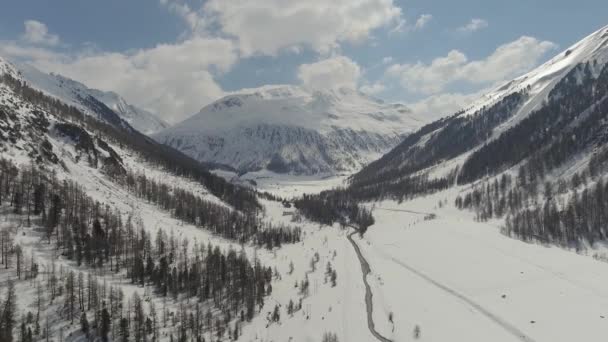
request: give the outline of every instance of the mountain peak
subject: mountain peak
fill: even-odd
[[[17,68],[10,62],[1,56],[0,57],[0,75],[3,74],[8,74],[12,76],[14,78],[21,79],[20,73],[19,72]]]
[[[351,88],[342,88],[315,90],[293,85],[273,85],[239,91],[206,106],[196,115],[174,126],[155,135],[156,139],[179,149],[200,161],[228,165],[243,172],[266,168],[281,172],[309,173],[347,171],[353,171],[385,152],[399,142],[401,136],[421,126],[428,120],[413,114],[402,105],[387,104]]]

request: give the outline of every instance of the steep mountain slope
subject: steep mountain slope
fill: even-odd
[[[123,98],[114,92],[106,92],[94,89],[89,89],[92,95],[113,110],[132,126],[139,131],[147,135],[152,134],[169,127],[169,124],[154,114],[146,110],[137,107],[129,103]]]
[[[352,184],[363,192],[367,189],[387,187],[391,184],[409,182],[415,177],[436,180],[442,179],[441,188],[457,179],[461,183],[471,182],[485,176],[501,172],[553,147],[580,128],[589,125],[595,129],[570,144],[574,149],[558,163],[553,159],[544,166],[552,169],[586,149],[603,147],[603,143],[588,135],[602,135],[603,111],[596,116],[589,113],[598,110],[605,101],[604,80],[608,58],[608,26],[592,34],[536,69],[502,86],[481,98],[464,111],[430,124],[409,136],[398,146],[380,159],[372,163],[352,178]],[[366,192],[373,197],[381,194]]]
[[[48,74],[43,72],[28,64],[18,64],[15,67],[22,77],[30,86],[56,98],[65,103],[75,106],[87,114],[91,115],[113,124],[117,123],[116,115],[125,121],[134,128],[145,134],[151,134],[168,127],[168,124],[153,114],[128,103],[124,99],[114,92],[106,92],[89,88],[81,83],[54,73]],[[116,114],[108,112],[108,108]]]
[[[98,117],[86,115],[70,102],[64,102],[37,89],[31,88],[20,71],[13,65],[0,59],[0,97],[0,144],[4,157],[19,161],[31,161],[54,168],[69,175],[70,170],[66,165],[74,162],[83,163],[110,176],[124,175],[124,171],[131,168],[142,170],[150,168],[159,169],[176,177],[182,177],[191,181],[197,182],[209,192],[236,209],[256,208],[255,196],[248,190],[235,186],[212,174],[200,163],[176,150],[161,144],[134,129],[106,106],[98,102],[104,113],[115,115]],[[242,195],[244,201],[236,200]]]
[[[325,172],[353,171],[358,169],[397,144],[403,135],[419,127],[429,120],[411,113],[405,106],[397,104],[387,104],[350,89],[345,88],[326,91],[310,91],[294,86],[267,86],[228,96],[207,106],[194,116],[153,136],[159,141],[174,147],[201,161],[228,165],[242,172],[264,169],[282,173],[311,174]]]

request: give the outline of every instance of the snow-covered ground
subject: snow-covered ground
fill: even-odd
[[[603,341],[608,331],[608,290],[605,285],[608,281],[608,265],[590,257],[558,248],[525,243],[502,235],[496,223],[476,223],[471,214],[457,210],[451,204],[457,189],[400,204],[391,201],[373,204],[376,223],[358,243],[373,271],[368,279],[374,290],[374,318],[378,330],[394,341],[412,341],[414,326],[419,325],[423,341]],[[437,219],[424,221],[425,213],[436,213]],[[394,312],[394,325],[387,321],[389,312]],[[447,198],[448,205],[439,209],[438,202]]]
[[[252,323],[244,327],[241,341],[280,341],[307,342],[320,341],[324,332],[336,333],[340,341],[375,341],[367,327],[364,297],[365,289],[361,277],[361,269],[355,253],[346,236],[349,230],[342,230],[336,227],[321,227],[309,223],[303,224],[304,236],[302,243],[291,245],[286,245],[272,253],[260,255],[261,262],[276,267],[282,278],[274,281],[272,294],[267,300],[261,315],[256,317]],[[303,299],[302,308],[291,317],[285,311],[290,299],[298,304],[299,288],[294,285],[304,280],[307,273],[310,285],[309,296]],[[275,202],[266,202],[267,214],[276,222],[290,223],[290,216],[282,216],[283,208]],[[265,316],[274,310],[275,305],[281,305],[281,322],[269,324]],[[332,287],[331,282],[324,279],[328,261],[338,274],[336,286]],[[311,273],[311,261],[316,253],[320,254],[315,270]],[[293,273],[289,274],[290,262],[294,265]]]
[[[280,197],[288,199],[300,196],[304,194],[313,194],[338,187],[346,186],[346,181],[350,174],[336,174],[298,175],[279,174],[271,171],[265,170],[247,173],[239,177],[235,172],[220,170],[214,170],[215,174],[235,183],[246,184],[244,185],[253,186],[261,192],[267,192]]]
[[[499,229],[500,222],[480,223],[474,221],[473,214],[455,209],[452,204],[459,189],[455,189],[402,203],[388,201],[371,204],[376,221],[363,238],[352,236],[372,270],[367,279],[373,295],[373,321],[377,331],[392,341],[412,341],[415,327],[419,327],[422,341],[602,341],[608,332],[608,265],[591,257],[558,248],[525,243],[502,235]],[[262,263],[277,269],[279,276],[272,282],[273,290],[260,314],[243,327],[241,341],[319,341],[324,332],[336,333],[340,341],[377,341],[368,329],[364,286],[361,267],[355,251],[346,236],[353,231],[303,222],[298,224],[304,231],[303,242],[272,251],[245,246],[248,256],[256,255]],[[201,243],[211,242],[224,248],[241,247],[198,228],[183,224],[149,204],[140,203],[133,197],[99,178],[90,177],[84,185],[94,197],[136,214],[151,233],[159,226],[174,231],[177,236]],[[33,248],[38,258],[50,260],[53,256],[39,246],[34,232],[19,227],[19,240],[29,256]],[[263,200],[268,220],[295,225],[280,203]],[[281,181],[291,185],[290,191],[301,193],[326,186],[323,180],[303,182],[285,178]],[[328,261],[337,272],[337,285],[333,288],[324,275]],[[19,288],[30,294],[20,303],[26,307],[35,299],[33,284],[25,283]],[[268,316],[275,306],[280,305],[281,323],[269,323]],[[297,304],[302,297],[302,309],[289,316],[285,310],[290,300]],[[301,296],[299,283],[307,277],[310,284],[309,296]],[[138,291],[146,298],[145,289],[125,284],[124,292]],[[70,262],[59,260],[56,267],[77,268]],[[314,272],[311,267],[311,261],[317,252],[319,256]],[[424,220],[428,213],[436,213],[436,219]],[[73,171],[79,170],[84,172],[87,168],[71,165]],[[119,278],[107,278],[110,283],[121,282]],[[290,262],[295,267],[290,275]],[[155,176],[163,176],[157,169]]]

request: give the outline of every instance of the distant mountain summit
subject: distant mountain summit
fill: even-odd
[[[205,107],[196,115],[176,125],[153,135],[157,140],[178,149],[194,158],[204,162],[226,165],[243,172],[265,169],[281,173],[310,174],[355,171],[386,152],[401,141],[402,136],[420,127],[430,120],[412,113],[405,105],[385,103],[353,89],[346,88],[318,91],[290,85],[279,85],[245,90],[239,93],[227,96]]]
[[[113,92],[107,92],[89,88],[83,84],[58,74],[43,72],[28,64],[12,64],[4,60],[0,60],[0,68],[6,68],[6,71],[10,70],[31,87],[41,91],[66,103],[74,106],[86,113],[106,122],[116,125],[121,125],[122,120],[137,130],[145,134],[151,134],[170,126],[154,114],[128,103],[124,98]]]

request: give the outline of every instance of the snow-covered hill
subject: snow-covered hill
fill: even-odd
[[[57,74],[43,72],[28,64],[13,64],[13,69],[17,71],[28,85],[60,100],[65,103],[75,106],[87,114],[111,123],[116,123],[115,114],[134,128],[145,134],[151,134],[168,127],[169,125],[154,114],[128,103],[124,98],[113,92],[107,92],[95,89],[92,89],[81,83]],[[114,114],[108,112],[105,107],[109,108]],[[99,103],[105,105],[100,107]]]
[[[491,106],[510,94],[529,88],[529,98],[526,104],[518,113],[518,117],[522,118],[534,110],[541,107],[551,91],[559,81],[565,77],[573,68],[582,63],[591,62],[591,68],[595,76],[600,72],[601,68],[608,60],[608,25],[581,40],[545,63],[531,71],[502,85],[478,99],[465,111],[464,115],[471,115],[485,106]]]
[[[565,129],[574,130],[585,126],[581,120],[598,120],[582,114],[590,112],[605,100],[594,89],[601,89],[603,84],[602,72],[607,73],[606,66],[608,59],[608,27],[604,27],[583,39],[534,70],[503,85],[483,96],[466,109],[447,118],[433,123],[412,134],[402,143],[380,159],[372,163],[353,178],[354,182],[368,185],[400,181],[405,177],[426,174],[432,178],[444,178],[452,171],[458,171],[459,181],[472,180],[488,172],[499,172],[531,156],[535,152],[555,145]],[[586,140],[578,139],[577,143],[591,150],[596,142],[585,136]],[[489,152],[490,147],[501,145],[505,150]],[[471,160],[472,155],[483,155],[486,160]],[[598,128],[602,126],[602,120],[588,125]],[[509,158],[505,153],[515,151],[522,152]],[[464,175],[472,169],[474,161],[475,176]],[[495,166],[488,164],[487,158],[492,158]],[[487,144],[491,142],[496,142],[491,146]]]
[[[388,104],[351,89],[343,88],[326,91],[309,91],[297,86],[265,86],[225,97],[205,107],[196,115],[153,136],[157,139],[201,161],[227,165],[243,172],[265,169],[282,173],[311,174],[325,172],[354,171],[376,158],[396,145],[403,135],[416,129],[430,120],[410,112],[408,108],[399,104]]]
[[[92,95],[113,110],[132,126],[139,131],[148,135],[155,133],[170,126],[169,124],[154,114],[144,109],[140,108],[128,103],[124,98],[114,92],[106,92],[94,89],[89,89]]]

